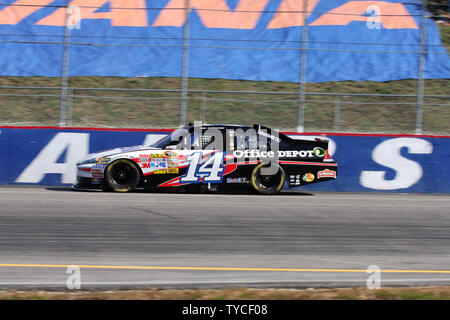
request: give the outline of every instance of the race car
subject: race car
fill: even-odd
[[[142,146],[118,148],[91,154],[77,162],[77,179],[73,186],[74,190],[99,190],[121,192],[130,192],[137,189],[153,191],[164,190],[182,190],[199,192],[203,190],[218,191],[228,190],[251,191],[261,194],[275,194],[286,188],[307,185],[337,178],[337,164],[328,154],[328,140],[319,138],[308,140],[293,139],[275,130],[259,125],[248,126],[209,124],[194,125],[190,124],[175,130],[151,146]]]

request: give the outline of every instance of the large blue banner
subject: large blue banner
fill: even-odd
[[[68,45],[69,76],[180,77],[182,72],[182,50],[184,44],[189,45],[189,77],[217,78],[265,81],[299,81],[300,69],[300,56],[304,23],[304,0],[189,0],[189,30],[185,32],[185,0],[2,0],[0,6],[0,76],[62,76],[64,42]],[[313,82],[352,80],[386,81],[418,77],[421,0],[362,1],[356,0],[308,0],[306,4],[306,23],[308,27],[306,81]],[[426,19],[426,49],[425,78],[450,78],[450,58],[442,45],[438,29],[432,20]],[[70,26],[70,37],[64,37],[66,21]],[[184,34],[189,36],[189,43],[182,43]]]
[[[440,193],[450,193],[450,167],[447,163],[450,159],[450,137],[376,135],[344,135],[330,134],[326,137],[330,139],[329,152],[338,164],[338,179],[300,188],[306,190],[343,191],[353,192],[366,191],[391,192]],[[0,185],[42,185],[55,186],[71,184],[75,178],[75,163],[89,153],[117,147],[140,145],[150,145],[170,132],[169,131],[96,129],[20,128],[2,127],[0,134]],[[287,134],[294,138],[315,139],[312,135]]]

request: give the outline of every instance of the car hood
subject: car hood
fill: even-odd
[[[111,149],[101,151],[93,153],[91,153],[79,160],[77,164],[80,164],[87,161],[92,160],[96,160],[99,158],[101,158],[115,155],[117,154],[131,152],[145,150],[161,150],[160,148],[156,148],[147,146],[134,146],[130,147],[122,147]]]

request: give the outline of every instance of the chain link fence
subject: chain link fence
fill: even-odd
[[[296,91],[272,90],[265,89],[263,85],[257,86],[258,90],[252,90],[252,82],[246,82],[243,86],[246,90],[232,90],[190,89],[190,80],[188,71],[189,49],[196,46],[191,43],[189,16],[189,0],[186,0],[185,12],[186,22],[183,27],[183,35],[179,47],[182,51],[181,79],[174,85],[164,89],[118,88],[102,86],[98,88],[72,86],[69,74],[69,47],[72,45],[69,26],[65,28],[63,47],[63,59],[61,85],[51,87],[37,86],[16,86],[12,85],[0,86],[0,105],[2,109],[0,116],[0,123],[4,125],[37,125],[95,127],[161,128],[176,127],[187,122],[199,120],[209,123],[227,123],[246,124],[259,123],[283,130],[343,132],[361,132],[450,134],[450,87],[449,80],[442,81],[440,86],[442,94],[425,94],[424,70],[426,41],[426,29],[421,27],[425,22],[427,11],[422,9],[420,28],[420,44],[417,49],[418,74],[414,94],[389,94],[345,92],[315,92],[308,89],[305,71],[307,67],[306,54],[308,49],[308,25],[304,22],[300,44],[300,82]],[[307,0],[301,13],[315,13],[307,11]],[[427,7],[429,1],[423,1],[423,8]],[[70,0],[65,7],[69,8]]]
[[[158,89],[68,88],[66,126],[93,127],[168,128],[179,126],[181,90]],[[359,132],[414,133],[416,129],[416,106],[417,96],[413,94],[367,94],[345,93],[323,93],[305,92],[305,128],[311,132]],[[187,121],[201,121],[207,123],[228,123],[247,124],[258,123],[288,131],[297,129],[298,92],[221,91],[217,90],[188,90],[187,98]],[[0,105],[8,106],[0,115],[0,122],[4,125],[59,125],[60,113],[61,87],[0,87]],[[431,134],[450,134],[450,95],[424,95],[423,114],[423,132]]]

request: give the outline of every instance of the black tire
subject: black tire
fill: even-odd
[[[255,191],[260,194],[270,195],[278,193],[283,187],[285,183],[286,179],[285,173],[283,169],[279,166],[277,173],[273,175],[261,175],[261,169],[265,166],[269,166],[270,164],[259,163],[254,169],[251,174],[250,180],[250,184]]]
[[[105,171],[105,175],[106,189],[117,192],[128,192],[132,191],[136,188],[140,181],[141,175],[139,169],[131,161],[124,159],[120,159],[113,162],[107,167]]]

